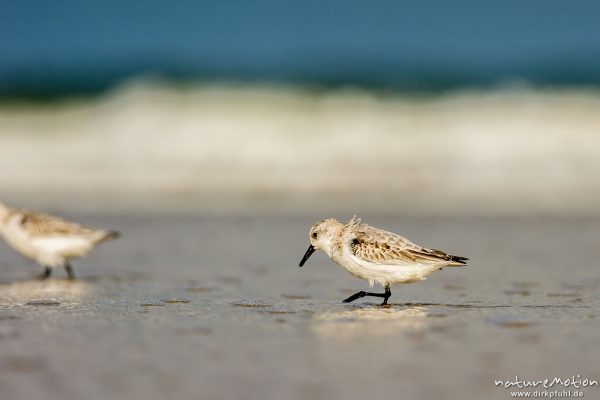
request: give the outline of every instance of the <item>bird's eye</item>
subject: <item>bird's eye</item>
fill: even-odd
[[[317,237],[317,232],[313,232],[311,236],[312,236],[312,238],[316,239]]]

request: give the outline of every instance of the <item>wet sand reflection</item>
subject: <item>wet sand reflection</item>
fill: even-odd
[[[56,305],[61,302],[76,302],[93,291],[93,285],[87,282],[79,280],[75,281],[54,279],[43,281],[34,280],[22,281],[0,285],[0,301],[13,304],[40,305]]]
[[[389,307],[358,307],[347,310],[327,312],[315,316],[313,326],[313,330],[320,336],[342,338],[348,338],[363,335],[374,335],[383,336],[397,333],[401,331],[420,329],[424,328],[427,324],[428,308],[419,306],[415,307],[401,308],[393,306]]]

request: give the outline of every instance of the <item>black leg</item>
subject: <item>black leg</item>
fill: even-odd
[[[381,297],[385,299],[381,305],[386,305],[388,299],[391,295],[391,291],[389,287],[385,287],[385,293],[377,293],[361,291],[354,294],[346,299],[343,300],[343,303],[349,303],[366,296],[377,297]]]
[[[75,276],[74,271],[70,263],[67,260],[64,265],[65,270],[68,276],[68,279],[71,280],[75,280]]]
[[[342,301],[344,303],[349,303],[355,301],[356,299],[364,297],[368,295],[368,293],[363,291],[360,291],[347,298]]]
[[[38,275],[38,279],[43,280],[49,278],[52,272],[52,268],[48,267],[44,267],[44,271],[40,274]]]
[[[385,292],[383,298],[384,296],[384,300],[381,305],[387,305],[388,303],[387,304],[388,299],[391,295],[391,291],[389,287],[389,286],[385,288]]]

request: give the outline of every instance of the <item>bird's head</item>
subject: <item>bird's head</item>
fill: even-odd
[[[310,245],[299,265],[301,268],[311,255],[317,250],[323,250],[331,257],[331,244],[334,238],[340,233],[344,226],[342,223],[333,218],[323,220],[318,222],[311,227],[309,231],[309,237]]]

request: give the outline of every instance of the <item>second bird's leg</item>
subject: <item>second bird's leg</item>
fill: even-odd
[[[69,261],[65,262],[64,267],[67,274],[69,280],[75,280],[75,276],[73,268],[69,262],[67,262]]]
[[[43,280],[49,278],[52,272],[52,268],[48,267],[44,267],[44,271],[40,274],[38,275],[38,279]]]
[[[349,303],[363,297],[367,296],[376,297],[381,297],[385,299],[381,305],[386,305],[388,299],[391,295],[391,291],[389,287],[386,287],[384,293],[376,293],[370,292],[360,291],[347,298],[343,300],[343,303]]]

